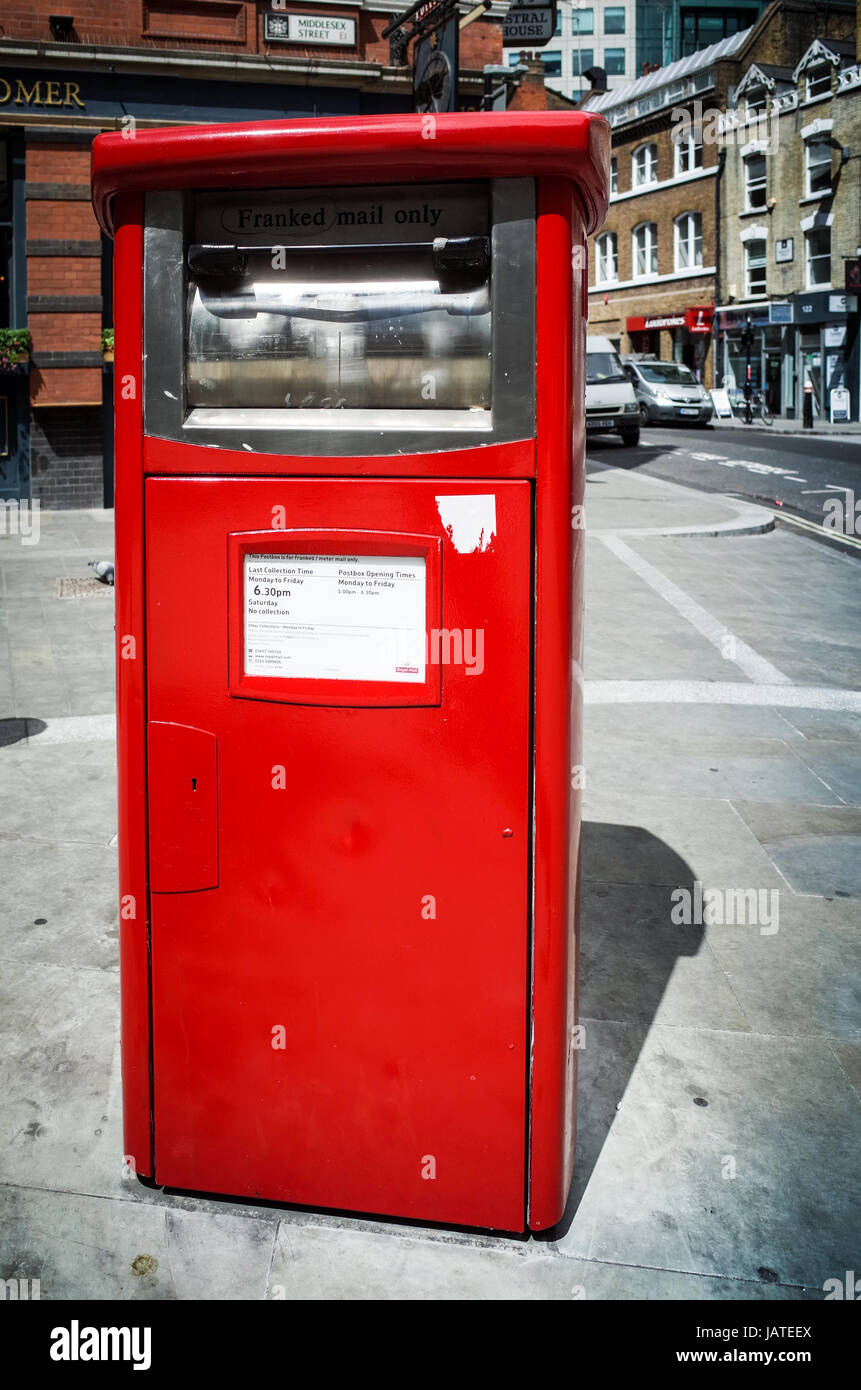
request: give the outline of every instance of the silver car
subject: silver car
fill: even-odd
[[[711,398],[687,366],[673,361],[634,360],[629,358],[624,363],[625,370],[634,388],[639,406],[641,424],[675,421],[706,426],[714,412]]]

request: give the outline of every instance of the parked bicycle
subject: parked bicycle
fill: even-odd
[[[773,416],[768,407],[764,394],[758,391],[752,391],[750,399],[740,398],[736,405],[736,413],[743,423],[751,424],[756,420],[760,420],[766,425],[770,426],[773,422]]]

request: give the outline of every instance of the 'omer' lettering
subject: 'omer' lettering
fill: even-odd
[[[85,110],[85,103],[80,98],[79,83],[42,80],[36,81],[28,88],[24,80],[16,78],[14,104],[31,106],[66,107],[74,106]],[[0,105],[9,104],[13,99],[13,88],[8,80],[0,78]]]

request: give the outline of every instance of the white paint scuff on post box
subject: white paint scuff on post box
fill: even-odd
[[[494,494],[462,495],[435,496],[435,501],[443,525],[458,553],[471,553],[489,550],[496,534],[496,519],[495,498]]]

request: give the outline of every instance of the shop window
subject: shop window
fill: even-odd
[[[575,9],[572,14],[572,33],[575,35],[592,35],[594,31],[594,12],[592,8]]]
[[[702,130],[697,131],[692,125],[686,134],[681,134],[674,138],[674,171],[676,176],[691,173],[696,169],[703,168],[703,151]]]
[[[809,101],[829,94],[831,90],[831,66],[827,63],[822,63],[809,68],[805,76],[805,99]]]
[[[766,294],[766,250],[767,244],[765,240],[751,240],[745,244],[745,292],[748,297]]]
[[[604,11],[604,31],[605,35],[625,34],[625,11],[624,7],[606,7]]]
[[[605,48],[604,53],[604,67],[605,71],[608,76],[623,76],[625,73],[625,50],[622,48]]]
[[[825,195],[831,192],[831,148],[829,136],[820,136],[809,139],[805,144],[806,190],[807,196]]]
[[[677,218],[674,225],[674,262],[676,270],[687,270],[702,266],[702,219],[700,213],[688,212]]]
[[[749,155],[744,161],[745,191],[745,207],[747,211],[765,208],[766,202],[766,155],[761,153]]]
[[[813,228],[805,236],[806,260],[806,281],[808,290],[831,284],[831,231],[829,227]]]
[[[597,238],[596,243],[596,284],[609,284],[618,281],[618,251],[617,236],[615,232],[607,232]]]
[[[635,188],[647,186],[657,182],[657,146],[653,143],[647,143],[640,146],[635,150],[632,159],[633,184]]]
[[[610,163],[610,194],[614,195],[618,193],[618,166],[616,157],[612,156]]]
[[[632,240],[634,278],[644,278],[657,275],[657,224],[649,222],[641,224],[634,229]]]

